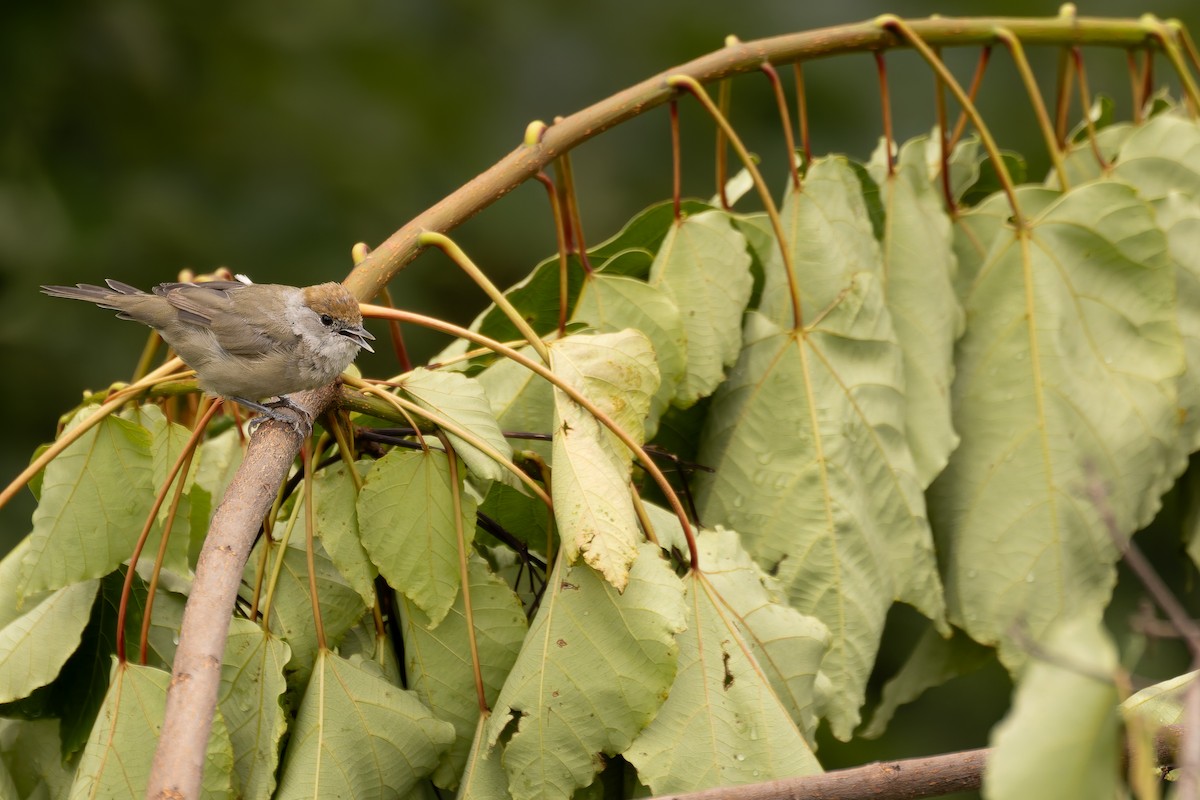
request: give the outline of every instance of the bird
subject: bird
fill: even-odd
[[[280,405],[299,410],[285,395],[330,384],[354,361],[360,349],[375,352],[368,341],[376,338],[364,328],[358,302],[343,285],[332,282],[303,287],[224,280],[161,283],[148,292],[109,278],[103,286],[80,284],[73,286],[43,285],[40,290],[49,296],[83,300],[117,312],[117,318],[138,321],[153,328],[196,375],[200,388],[210,394],[233,400],[268,417],[297,426],[295,421],[276,410]],[[275,397],[272,403],[259,402]]]

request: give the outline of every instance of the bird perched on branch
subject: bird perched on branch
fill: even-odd
[[[118,312],[118,318],[134,320],[153,327],[186,364],[195,371],[200,387],[209,393],[231,399],[265,415],[294,425],[295,421],[276,411],[279,404],[294,407],[285,395],[331,383],[352,363],[360,348],[374,352],[368,341],[375,338],[363,326],[358,301],[340,284],[331,282],[307,287],[230,281],[159,284],[148,293],[110,278],[105,285],[41,286],[42,291],[50,296],[84,300]],[[257,402],[269,398],[278,398],[272,405]]]

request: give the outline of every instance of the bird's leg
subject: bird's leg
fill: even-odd
[[[266,405],[271,408],[284,407],[291,409],[302,414],[306,413],[303,409],[296,404],[286,395],[280,395]]]
[[[234,396],[230,398],[247,408],[257,412],[261,415],[250,421],[250,430],[252,434],[264,417],[283,422],[291,426],[295,432],[304,438],[311,432],[311,425],[304,410],[291,401],[282,396],[270,404],[263,404],[241,397]],[[290,414],[282,413],[278,406],[283,406],[296,413]]]

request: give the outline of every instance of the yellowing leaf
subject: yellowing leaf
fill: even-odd
[[[560,391],[555,389],[552,498],[563,548],[570,562],[581,557],[619,590],[625,587],[641,535],[629,491],[632,455],[628,447],[586,410]],[[653,350],[648,339],[638,331],[626,330],[619,333],[569,336],[551,347],[552,369],[564,382],[573,387],[639,442],[658,379]]]
[[[640,330],[648,337],[653,347],[661,381],[652,399],[646,424],[646,438],[652,437],[657,428],[658,419],[667,408],[684,376],[686,365],[686,339],[680,312],[668,294],[660,288],[625,276],[596,273],[586,276],[572,320],[588,323],[600,332],[614,332],[629,328]]]
[[[358,491],[344,463],[340,462],[317,472],[313,479],[314,512],[317,531],[325,550],[338,570],[368,606],[375,603],[374,579],[377,571],[363,547],[358,521],[357,504]],[[370,462],[360,461],[355,465],[362,475],[370,468]]]

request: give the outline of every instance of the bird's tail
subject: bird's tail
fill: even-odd
[[[103,308],[121,312],[122,306],[113,302],[116,297],[146,294],[142,290],[124,283],[111,279],[105,279],[106,286],[101,286],[86,284],[78,284],[74,286],[44,285],[40,287],[43,293],[50,296],[82,300],[94,303]]]

